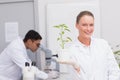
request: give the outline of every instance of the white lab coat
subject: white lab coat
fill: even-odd
[[[115,59],[112,51],[108,44],[105,40],[101,39],[99,39],[91,38],[91,42],[90,46],[86,46],[82,44],[82,43],[77,40],[75,43],[70,46],[69,51],[71,61],[75,63],[80,66],[80,73],[77,73],[73,67],[69,68],[72,70],[70,70],[71,74],[72,75],[71,80],[120,80],[120,71],[117,63]]]
[[[25,62],[31,62],[31,61],[27,55],[27,53],[26,48],[24,44],[23,39],[22,40],[19,36],[18,38],[10,43],[4,50],[0,55],[0,77],[1,75],[0,80],[9,80],[7,79],[2,79],[5,78],[5,77],[10,79],[11,80],[20,80],[20,79],[22,75],[22,68],[24,68]],[[40,72],[42,76],[41,78],[47,78],[47,74],[41,71]]]

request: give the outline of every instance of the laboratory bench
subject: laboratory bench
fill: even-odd
[[[55,78],[49,78],[45,80],[70,80],[70,77],[68,73],[61,73],[60,72],[59,77]]]

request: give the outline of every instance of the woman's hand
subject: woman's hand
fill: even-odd
[[[57,62],[62,63],[60,64],[65,64],[72,65],[75,70],[79,73],[80,73],[80,66],[77,64],[73,62],[69,61],[62,61],[58,60]]]
[[[80,73],[80,66],[79,65],[74,63],[73,65],[72,65],[77,72]]]

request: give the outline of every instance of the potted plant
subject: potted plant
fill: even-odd
[[[59,30],[57,39],[56,39],[59,43],[60,48],[61,48],[58,54],[58,61],[60,64],[60,72],[65,73],[69,72],[68,71],[67,69],[68,69],[66,64],[62,64],[62,62],[64,62],[68,60],[68,52],[66,48],[65,50],[65,44],[67,44],[67,43],[72,41],[72,39],[66,34],[69,33],[70,33],[70,31],[69,27],[65,24],[60,24],[53,27]]]

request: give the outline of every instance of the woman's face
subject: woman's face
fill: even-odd
[[[89,39],[92,35],[94,31],[94,18],[93,17],[88,15],[84,15],[84,17],[83,15],[77,24],[76,22],[76,26],[79,31],[79,37],[85,38]]]

